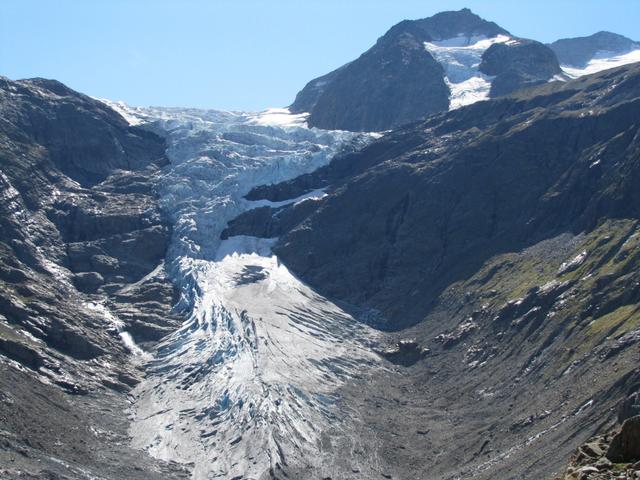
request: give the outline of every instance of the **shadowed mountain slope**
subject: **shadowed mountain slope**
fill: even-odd
[[[265,207],[244,213],[229,224],[225,237],[239,234],[280,237],[274,250],[285,264],[323,295],[350,303],[363,321],[397,332],[397,339],[407,339],[431,353],[400,364],[395,373],[383,372],[361,384],[344,388],[344,399],[353,399],[365,419],[362,436],[376,436],[384,447],[382,456],[390,472],[402,478],[543,478],[560,471],[577,445],[616,423],[615,407],[638,389],[637,351],[640,338],[640,198],[637,187],[640,177],[640,66],[632,65],[561,84],[552,84],[436,116],[389,133],[358,153],[340,157],[322,169],[289,182],[254,189],[248,197],[277,201],[323,187],[324,198],[282,207]]]

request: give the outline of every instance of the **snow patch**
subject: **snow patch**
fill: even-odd
[[[111,312],[111,311],[104,303],[88,302],[84,304],[87,309],[100,315],[116,330],[124,345],[129,351],[131,354],[144,360],[148,360],[152,359],[152,355],[140,348],[135,342],[129,332],[125,332],[125,326],[124,322]]]
[[[328,195],[325,193],[326,187],[321,189],[317,189],[306,193],[295,198],[281,201],[271,201],[264,199],[253,201],[251,201],[251,208],[257,208],[267,206],[274,208],[278,208],[283,206],[292,204],[297,205],[305,201],[317,201],[323,199]]]
[[[583,264],[588,256],[588,252],[585,250],[580,253],[570,260],[562,263],[557,273],[559,275],[569,272],[573,271]]]
[[[259,125],[271,125],[285,127],[295,126],[300,127],[305,127],[309,113],[292,114],[288,108],[271,108],[261,112],[248,115],[248,123]]]
[[[93,98],[105,104],[114,110],[122,116],[130,125],[135,126],[139,125],[145,122],[148,117],[142,111],[142,110],[135,107],[131,107],[126,104],[122,101],[112,101],[107,99],[97,98]]]

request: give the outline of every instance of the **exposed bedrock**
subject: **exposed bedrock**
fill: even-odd
[[[161,214],[154,189],[161,167],[167,165],[164,140],[152,133],[132,127],[117,113],[97,101],[76,92],[55,81],[42,79],[13,81],[2,78],[0,84],[0,362],[2,374],[0,473],[1,478],[184,478],[181,466],[163,464],[128,447],[126,439],[126,393],[141,380],[143,351],[133,341],[156,341],[182,321],[170,312],[177,295],[163,272],[163,262],[171,229]]]

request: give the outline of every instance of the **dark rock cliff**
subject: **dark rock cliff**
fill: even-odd
[[[508,94],[521,89],[543,84],[555,75],[561,74],[560,66],[552,50],[540,43],[530,40],[518,40],[516,44],[511,45],[503,44],[494,44],[484,53],[480,69],[483,73],[496,77],[492,83],[490,97],[496,97]]]
[[[121,116],[103,104],[54,81],[42,79],[12,81],[2,78],[0,82],[0,369],[1,389],[0,477],[60,478],[58,471],[73,476],[87,468],[106,478],[166,478],[181,469],[162,465],[126,448],[126,441],[112,441],[126,438],[125,392],[135,385],[141,374],[120,333],[128,330],[139,343],[154,341],[177,326],[179,318],[168,314],[176,294],[163,274],[163,262],[170,229],[161,216],[154,191],[155,177],[167,162],[163,138],[129,125]],[[136,474],[122,469],[125,462],[140,466]],[[91,430],[110,434],[92,435]],[[113,463],[113,457],[127,459]]]
[[[273,189],[295,190],[294,185],[317,188],[332,185],[331,194],[317,205],[313,213],[283,236],[276,250],[294,270],[329,295],[357,303],[365,302],[379,309],[402,312],[401,318],[418,320],[429,304],[432,293],[464,273],[455,265],[467,265],[462,259],[480,259],[506,248],[522,248],[534,238],[542,238],[563,228],[575,231],[596,225],[602,217],[638,217],[640,206],[633,182],[639,173],[636,152],[637,67],[607,73],[564,85],[546,86],[526,94],[471,106],[391,133],[359,153],[339,158],[326,168]],[[419,291],[418,299],[410,299],[411,291]]]

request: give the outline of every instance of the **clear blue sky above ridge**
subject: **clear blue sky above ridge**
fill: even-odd
[[[325,73],[355,58],[369,47],[394,24],[404,19],[423,18],[444,10],[457,10],[466,6],[487,20],[494,21],[516,35],[547,42],[560,38],[588,35],[600,30],[610,30],[640,41],[640,0],[356,0],[0,0],[0,74],[14,79],[38,76],[57,79],[89,95],[125,101],[134,105],[188,106],[234,110],[258,110],[271,106],[287,106],[308,80]]]

